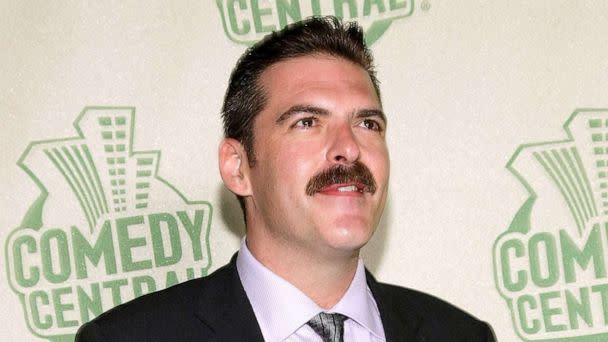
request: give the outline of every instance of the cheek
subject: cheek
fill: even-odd
[[[378,183],[378,186],[386,185],[389,177],[390,167],[390,162],[387,148],[385,144],[381,144],[372,147],[369,152],[369,161],[367,166],[370,168]]]
[[[318,146],[312,141],[308,142],[286,143],[282,145],[275,155],[276,161],[275,165],[279,171],[282,177],[288,183],[285,185],[292,187],[296,184],[306,184],[310,178],[314,175],[317,165],[323,161],[320,159],[322,148]]]

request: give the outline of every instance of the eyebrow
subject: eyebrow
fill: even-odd
[[[303,113],[307,113],[317,115],[325,116],[329,115],[329,111],[325,109],[319,107],[308,105],[294,105],[280,115],[276,121],[277,125],[284,121],[297,114]]]
[[[359,110],[355,111],[355,117],[363,118],[372,117],[377,117],[382,120],[386,125],[387,121],[387,120],[386,116],[382,110],[374,109],[361,109],[363,110]]]
[[[294,105],[280,115],[276,120],[276,124],[279,124],[284,121],[297,114],[306,113],[323,116],[327,116],[331,113],[329,111],[323,108],[310,105]],[[386,116],[382,110],[374,109],[363,109],[354,111],[354,116],[360,118],[375,117],[379,117],[385,124],[387,121]]]

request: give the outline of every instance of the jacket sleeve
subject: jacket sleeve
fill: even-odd
[[[494,333],[493,330],[490,325],[484,322],[485,330],[486,330],[485,334],[486,336],[485,341],[490,342],[495,342],[497,341]]]
[[[75,342],[105,342],[106,340],[102,332],[100,327],[94,322],[88,322],[81,326],[78,331],[75,338]]]

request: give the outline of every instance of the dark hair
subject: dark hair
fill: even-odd
[[[225,137],[233,138],[239,141],[244,146],[250,165],[254,167],[256,160],[253,148],[254,134],[253,129],[255,117],[265,107],[267,96],[258,81],[265,70],[274,64],[287,59],[318,54],[343,58],[360,66],[368,72],[379,99],[380,98],[379,85],[374,71],[372,54],[366,45],[362,28],[356,22],[348,22],[344,23],[338,18],[331,16],[325,17],[312,17],[287,26],[281,30],[271,33],[245,51],[238,61],[231,74],[222,109],[222,114]],[[240,196],[239,201],[245,213],[244,202]]]

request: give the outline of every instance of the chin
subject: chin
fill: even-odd
[[[373,233],[374,229],[368,224],[350,222],[350,224],[335,224],[330,230],[331,234],[328,238],[332,241],[329,243],[335,248],[341,250],[352,250],[350,251],[358,250],[364,246],[370,239]]]

